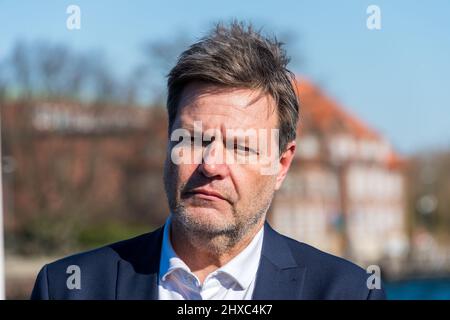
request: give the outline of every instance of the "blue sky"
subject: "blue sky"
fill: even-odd
[[[159,1],[0,1],[0,59],[4,59],[16,41],[31,41],[45,39],[51,42],[65,44],[79,51],[99,50],[105,53],[107,60],[119,74],[132,68],[143,57],[140,49],[145,42],[185,34],[190,40],[202,36],[215,21],[235,18],[250,21],[267,31],[278,35],[289,33],[292,40],[287,47],[290,54],[301,59],[294,59],[291,68],[294,72],[304,75],[322,86],[325,91],[348,109],[359,116],[389,139],[400,152],[407,153],[433,148],[450,148],[450,1],[417,2],[407,1],[311,1],[234,1]],[[81,30],[71,31],[66,30],[66,7],[72,3],[81,7]],[[381,30],[367,30],[366,25],[366,9],[372,3],[381,8]]]

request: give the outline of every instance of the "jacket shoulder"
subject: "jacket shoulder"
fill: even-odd
[[[291,249],[292,254],[297,263],[306,267],[306,278],[304,283],[305,287],[304,293],[311,295],[309,299],[385,299],[384,289],[369,289],[367,282],[371,274],[367,273],[363,268],[347,260],[322,251],[309,245],[284,236],[282,236],[288,244]]]
[[[148,233],[129,239],[117,242],[98,248],[68,256],[45,265],[39,272],[31,297],[33,299],[115,299],[115,294],[119,260],[139,260],[140,252],[152,244],[155,232]]]
[[[52,271],[56,269],[70,265],[77,265],[89,267],[95,267],[102,270],[107,266],[111,266],[111,263],[115,263],[120,259],[131,255],[138,250],[148,241],[151,236],[151,233],[146,233],[132,238],[116,242],[97,248],[68,256],[47,264],[48,271]]]

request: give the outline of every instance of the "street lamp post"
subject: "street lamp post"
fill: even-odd
[[[1,146],[2,148],[1,139],[1,113],[0,115],[0,300],[5,300],[5,266],[4,261],[5,263],[4,254],[4,236],[3,232],[4,228],[3,219],[3,195],[2,182],[3,184],[2,175],[2,157]]]

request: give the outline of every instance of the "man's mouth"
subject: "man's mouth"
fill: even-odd
[[[215,191],[206,189],[195,189],[186,193],[186,195],[190,196],[194,196],[205,199],[217,201],[218,200],[226,200],[226,198],[219,193]]]

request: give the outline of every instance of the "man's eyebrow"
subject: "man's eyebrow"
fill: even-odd
[[[237,140],[239,142],[247,142],[247,139],[249,139],[253,138],[258,139],[258,134],[254,137],[245,133],[240,133],[234,132],[233,134],[228,136],[225,132],[225,134],[221,134],[222,139],[228,141],[233,141]],[[179,129],[184,129],[192,132],[197,128],[193,125],[189,123],[185,123],[180,125]],[[206,130],[199,130],[194,132],[202,133],[204,134]],[[235,127],[230,130],[235,131]],[[217,130],[221,130],[219,129],[217,128]]]
[[[193,132],[195,128],[194,127],[192,124],[181,124],[179,128],[179,129],[183,129],[187,130],[191,132]]]
[[[236,143],[247,147],[254,151],[258,151],[259,150],[259,146],[258,137],[254,138],[256,139],[256,145],[254,146],[251,145],[252,140],[247,136],[249,135],[232,135],[230,136],[226,136],[224,137],[225,143],[229,145],[233,145]],[[250,147],[254,147],[255,148],[250,148]]]

